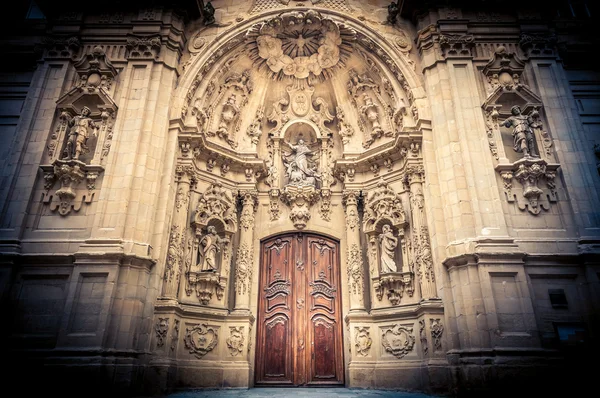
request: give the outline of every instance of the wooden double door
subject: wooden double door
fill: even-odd
[[[340,295],[339,244],[330,238],[306,233],[296,233],[277,236],[264,241],[261,246],[261,261],[257,331],[256,366],[256,385],[288,385],[293,386],[344,385],[343,351]]]

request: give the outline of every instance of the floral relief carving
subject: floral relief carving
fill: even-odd
[[[245,294],[249,289],[249,283],[251,279],[252,267],[252,252],[250,248],[246,242],[242,242],[238,248],[236,265],[235,278],[236,292],[239,294]]]
[[[292,11],[283,13],[267,21],[254,25],[246,35],[247,44],[250,50],[250,56],[258,65],[265,65],[274,76],[290,76],[300,79],[305,79],[310,75],[319,76],[325,71],[337,65],[341,58],[346,58],[349,50],[341,44],[352,42],[355,32],[324,17],[316,11],[310,10],[305,12]]]
[[[350,124],[346,121],[346,117],[344,111],[339,105],[336,109],[336,116],[338,121],[337,125],[338,127],[338,133],[340,136],[344,145],[346,145],[350,142],[350,138],[354,135],[354,130]]]
[[[262,131],[261,127],[263,122],[264,114],[264,106],[259,106],[256,112],[255,118],[249,126],[247,130],[247,134],[251,139],[252,144],[258,145],[260,137],[262,136]]]
[[[355,343],[356,351],[357,355],[364,357],[369,355],[369,352],[372,345],[372,339],[369,333],[369,327],[355,327]]]
[[[181,243],[181,235],[179,231],[179,226],[173,224],[171,227],[169,242],[167,252],[166,265],[164,277],[165,281],[169,282],[178,277],[178,272],[179,266],[181,259],[182,254],[181,252],[182,248]]]
[[[354,294],[361,295],[363,290],[364,285],[363,274],[363,265],[362,260],[361,251],[358,244],[354,243],[348,248],[347,257],[347,269],[349,286]]]
[[[218,330],[207,324],[198,324],[187,328],[186,329],[186,334],[184,338],[185,347],[189,350],[190,353],[195,355],[197,358],[201,358],[214,349],[218,342]]]

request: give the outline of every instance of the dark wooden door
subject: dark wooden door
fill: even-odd
[[[298,233],[278,236],[264,241],[261,246],[261,266],[258,319],[257,324],[256,385],[337,385],[344,384],[339,266],[339,244],[332,239],[305,233]]]

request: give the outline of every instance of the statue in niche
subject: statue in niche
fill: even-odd
[[[368,147],[378,138],[382,136],[384,132],[379,121],[379,106],[373,102],[373,100],[367,93],[363,93],[363,99],[365,102],[365,104],[359,108],[359,111],[364,114],[371,123],[371,127],[370,138],[366,141],[365,146]]]
[[[215,226],[207,226],[207,233],[202,238],[199,243],[200,245],[198,253],[199,253],[199,267],[201,272],[213,272],[217,270],[217,253],[220,252],[220,245],[227,243],[227,239],[224,239],[218,236]]]
[[[378,237],[379,241],[381,244],[381,273],[397,272],[397,267],[394,258],[394,253],[397,246],[398,238],[394,236],[390,224],[385,224],[382,228],[382,233]]]
[[[516,152],[523,153],[525,158],[532,157],[539,157],[535,150],[534,133],[533,128],[536,128],[540,125],[534,121],[532,116],[536,116],[533,113],[531,116],[523,115],[520,106],[516,105],[511,108],[512,115],[500,124],[502,127],[513,127],[512,135],[514,138],[514,144],[513,148]]]
[[[299,186],[308,185],[316,188],[317,181],[320,177],[316,170],[316,166],[310,159],[315,153],[307,146],[302,138],[299,138],[296,145],[289,144],[289,146],[292,151],[290,154],[286,154],[286,160],[285,164],[287,177],[289,178],[289,184]]]
[[[240,109],[236,103],[236,94],[232,94],[223,105],[221,113],[221,120],[217,131],[217,135],[221,138],[225,140],[231,147],[235,149],[238,144],[231,139],[229,129],[232,122],[240,112]]]
[[[98,127],[90,116],[91,112],[90,108],[84,106],[80,115],[77,115],[69,121],[69,126],[71,127],[65,149],[63,153],[63,160],[78,160],[80,156],[88,151],[86,144],[90,134],[90,129],[92,129],[94,137],[98,136],[97,129]]]

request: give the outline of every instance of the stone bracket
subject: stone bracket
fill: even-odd
[[[526,157],[513,163],[497,165],[495,169],[501,176],[503,180],[503,188],[509,202],[516,202],[520,210],[527,210],[532,214],[536,215],[540,213],[542,208],[549,211],[550,203],[558,200],[557,196],[555,178],[560,165],[556,164],[551,164],[540,158]],[[520,182],[521,188],[514,189],[513,184],[513,178]],[[547,192],[538,186],[542,180],[546,182]]]
[[[188,278],[189,284],[194,287],[197,296],[202,305],[208,305],[208,304],[212,298],[213,294],[216,294],[217,300],[222,300],[224,292],[226,288],[226,278],[220,276],[220,274],[212,272],[188,272]]]
[[[96,188],[95,181],[104,170],[104,167],[97,165],[87,165],[80,161],[72,159],[68,160],[64,160],[56,159],[51,165],[39,165],[44,174],[44,186],[45,190],[42,202],[49,205],[52,211],[58,210],[59,214],[63,216],[67,215],[73,210],[77,212],[81,209],[82,202],[89,204],[92,202]],[[85,178],[88,191],[84,193],[79,186]],[[61,186],[53,192],[51,192],[55,184],[56,180],[60,181]]]
[[[381,301],[385,292],[389,300],[394,306],[399,305],[405,291],[411,298],[414,293],[414,274],[411,272],[397,272],[393,273],[384,274],[377,278],[373,278],[373,284],[378,300]]]

